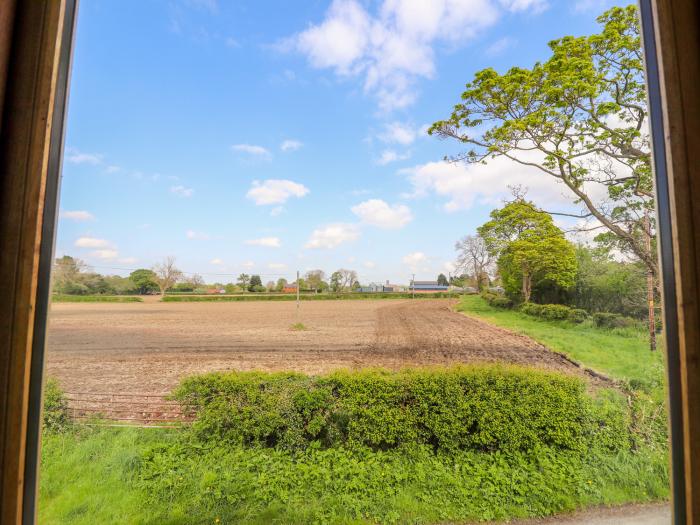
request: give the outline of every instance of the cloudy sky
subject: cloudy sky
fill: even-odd
[[[541,204],[567,206],[563,192],[547,178],[502,160],[479,166],[449,165],[440,159],[459,150],[456,145],[425,135],[427,125],[446,117],[473,73],[490,65],[500,71],[547,59],[547,41],[568,34],[586,34],[596,30],[595,17],[612,4],[604,0],[418,0],[278,2],[265,1],[172,0],[145,2],[82,2],[80,10],[70,98],[57,253],[78,256],[102,273],[128,273],[129,269],[150,266],[165,256],[174,255],[183,271],[203,273],[207,281],[233,281],[239,272],[263,274],[263,282],[318,267],[330,272],[340,267],[358,270],[362,281],[385,280],[407,282],[412,273],[425,280],[450,269],[455,241],[484,222],[490,211],[509,194],[508,185],[520,184],[529,188],[529,197]]]

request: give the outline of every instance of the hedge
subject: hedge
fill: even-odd
[[[483,292],[482,296],[491,306],[508,309],[513,307],[513,302],[508,298],[502,295],[497,294],[489,292]]]
[[[386,450],[402,446],[427,445],[438,451],[472,450],[477,451],[526,451],[538,446],[583,452],[594,446],[616,451],[627,448],[629,417],[625,403],[618,394],[594,399],[587,394],[583,380],[574,376],[514,367],[475,366],[425,370],[338,372],[324,376],[309,376],[293,373],[234,372],[207,374],[186,379],[173,394],[195,417],[191,430],[198,441],[297,450],[346,446]]]
[[[250,301],[296,301],[296,294],[273,294],[251,293],[243,295],[167,295],[162,298],[162,302],[227,302]],[[350,300],[373,299],[403,299],[414,298],[413,294],[409,292],[375,293],[364,293],[351,292],[342,294],[330,294],[326,293],[314,294],[300,294],[300,300]],[[431,292],[427,293],[415,293],[415,299],[459,298],[462,294],[450,292]]]
[[[548,320],[568,320],[575,323],[580,323],[584,321],[588,318],[588,313],[584,310],[571,308],[565,305],[553,304],[547,304],[543,305],[532,303],[525,303],[520,306],[520,311],[528,315]]]
[[[598,312],[593,315],[593,319],[596,326],[602,328],[624,328],[634,326],[636,323],[634,319],[620,315],[620,314],[604,312]]]

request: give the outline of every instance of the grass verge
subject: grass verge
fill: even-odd
[[[192,427],[171,430],[74,426],[58,416],[67,409],[55,384],[44,416],[54,423],[44,435],[39,510],[40,523],[54,525],[84,525],[96,523],[121,523],[155,525],[306,523],[350,524],[445,523],[543,516],[590,506],[653,501],[669,497],[666,441],[637,435],[632,409],[618,392],[602,389],[596,394],[587,392],[579,378],[528,369],[492,366],[388,372],[373,370],[312,377],[297,374],[235,373],[209,374],[188,379],[178,390],[175,397],[193,409],[198,419]]]
[[[457,310],[529,337],[556,351],[561,352],[588,367],[629,384],[632,389],[638,389],[653,394],[656,399],[663,399],[665,377],[664,366],[664,352],[660,350],[653,352],[649,350],[647,334],[636,328],[616,329],[602,329],[596,327],[589,321],[577,325],[567,321],[546,321],[511,310],[491,306],[478,295],[462,296]]]
[[[144,301],[141,297],[133,296],[118,296],[96,295],[76,295],[54,294],[51,298],[51,302],[102,302],[119,303],[142,302]]]

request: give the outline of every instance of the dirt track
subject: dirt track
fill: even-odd
[[[298,320],[294,302],[155,303],[100,304],[94,303],[54,304],[50,317],[48,373],[59,379],[66,390],[74,392],[123,392],[160,393],[170,391],[182,377],[195,373],[218,370],[295,370],[310,373],[322,373],[333,369],[377,366],[395,369],[407,366],[483,362],[504,362],[535,366],[581,374],[575,366],[531,340],[452,311],[454,300],[351,300],[302,302],[299,318],[309,329],[305,331],[291,331],[290,326]]]

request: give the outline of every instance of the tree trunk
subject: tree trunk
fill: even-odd
[[[647,290],[648,312],[648,321],[649,337],[650,351],[655,351],[657,347],[656,342],[655,300],[654,296],[655,284],[654,273],[651,267],[648,266],[647,273]],[[644,223],[646,243],[646,248],[649,253],[651,253],[651,231],[648,213],[645,213],[644,219]]]
[[[529,302],[531,293],[531,282],[532,278],[528,270],[523,270],[522,289],[522,293],[524,302]]]

